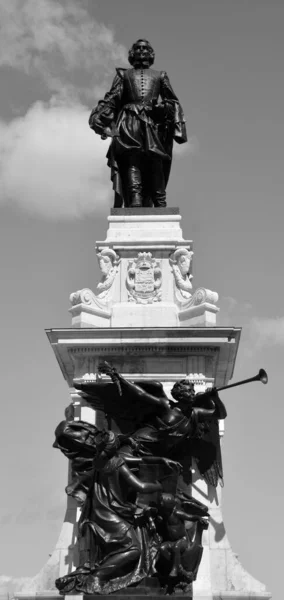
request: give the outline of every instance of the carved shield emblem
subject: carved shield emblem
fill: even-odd
[[[146,304],[155,302],[161,300],[161,293],[160,289],[161,285],[161,274],[160,261],[153,258],[151,253],[143,252],[138,254],[137,258],[129,261],[128,267],[126,284],[128,292],[129,301]]]

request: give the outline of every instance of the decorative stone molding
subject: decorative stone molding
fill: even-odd
[[[190,299],[179,304],[179,312],[178,314],[180,323],[195,324],[195,325],[204,324],[207,326],[216,326],[216,315],[219,311],[219,309],[216,305],[218,298],[218,293],[202,288],[198,288]]]
[[[78,354],[83,355],[94,354],[123,355],[127,354],[136,355],[143,355],[147,356],[150,354],[162,355],[166,354],[169,355],[181,354],[186,356],[195,355],[199,355],[207,357],[208,355],[213,361],[214,356],[218,355],[219,349],[217,346],[202,346],[202,347],[186,345],[166,345],[161,346],[152,344],[146,345],[132,345],[128,343],[126,344],[120,343],[116,345],[105,345],[101,344],[97,347],[87,346],[75,347],[71,346],[68,350],[68,354],[73,355]]]
[[[161,294],[162,272],[160,266],[161,261],[153,258],[151,252],[139,252],[137,258],[129,260],[126,281],[126,285],[128,292],[128,298],[130,302],[134,302],[142,304],[150,304],[161,300]]]
[[[204,349],[200,348],[174,346],[160,349],[153,345],[145,346],[136,345],[132,347],[127,344],[107,347],[102,345],[98,348],[81,347],[77,348],[72,347],[68,349],[68,353],[74,366],[74,379],[94,380],[98,378],[98,364],[106,359],[118,369],[129,377],[133,375],[136,380],[139,376],[148,379],[155,379],[164,381],[169,380],[175,381],[184,377],[188,373],[187,377],[193,378],[198,385],[204,385],[205,381],[209,384],[213,379],[213,374],[218,356],[218,349],[213,347]],[[99,378],[105,377],[99,374]]]
[[[99,263],[102,275],[102,278],[96,289],[97,293],[88,288],[84,288],[75,292],[70,295],[72,322],[72,327],[97,327],[106,325],[109,326],[111,317],[111,304],[113,299],[112,292],[114,282],[120,263],[120,259],[116,252],[110,248],[104,248],[102,251],[97,253]]]
[[[99,301],[97,296],[88,288],[84,288],[81,290],[79,290],[75,292],[70,295],[70,300],[72,307],[82,304],[89,306],[97,306],[102,309],[106,307],[104,303]]]
[[[108,303],[99,300],[97,296],[88,287],[73,293],[70,296],[71,307],[69,311],[72,315],[72,327],[90,327],[109,326],[111,314]]]
[[[188,302],[183,304],[184,309],[188,308],[192,306],[198,306],[202,304],[207,303],[212,305],[216,305],[219,297],[217,292],[212,291],[202,287],[196,290],[191,298]]]
[[[169,259],[174,277],[175,281],[176,297],[179,302],[191,298],[192,294],[191,295],[192,285],[191,283],[192,275],[190,274],[193,251],[190,251],[189,248],[181,247],[177,247]]]

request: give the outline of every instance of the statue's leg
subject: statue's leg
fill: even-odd
[[[164,542],[160,545],[159,550],[159,557],[163,559],[167,565],[167,570],[170,571],[172,567],[172,542]]]
[[[140,547],[132,545],[127,551],[114,554],[110,557],[105,559],[102,563],[94,572],[94,576],[98,577],[101,582],[105,582],[131,570],[133,564],[138,563],[141,553]]]
[[[130,207],[141,207],[143,203],[142,186],[141,162],[137,154],[132,154],[127,157],[127,182],[128,190],[130,201]]]
[[[171,576],[177,576],[179,572],[179,569],[181,561],[181,553],[185,551],[187,547],[187,539],[184,537],[179,540],[174,544],[173,549],[173,562],[172,569],[170,575]]]
[[[204,527],[200,521],[198,521],[195,526],[195,535],[193,536],[192,543],[188,539],[188,544],[185,550],[182,555],[181,566],[184,570],[192,574],[193,581],[195,580],[201,560],[203,552],[202,541],[202,534],[205,527]]]
[[[151,179],[152,197],[153,203],[155,207],[166,207],[166,190],[162,159],[156,158],[151,160]]]

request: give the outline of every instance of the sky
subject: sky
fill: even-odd
[[[111,85],[115,67],[127,65],[127,50],[138,37],[147,37],[156,51],[155,67],[166,71],[186,114],[189,144],[175,153],[167,197],[169,206],[180,206],[184,238],[194,240],[193,287],[203,286],[220,293],[218,325],[243,327],[234,376],[235,381],[254,376],[262,366],[269,374],[269,384],[254,383],[221,393],[228,411],[223,449],[224,472],[223,513],[229,540],[246,570],[265,584],[275,600],[282,599],[282,522],[280,508],[283,502],[283,426],[282,375],[284,346],[283,281],[283,253],[284,128],[283,109],[284,85],[283,38],[284,4],[279,0],[154,0],[150,3],[129,0],[0,0],[0,223],[2,422],[0,465],[3,487],[0,504],[1,539],[0,560],[2,575],[32,576],[41,568],[54,548],[64,515],[67,460],[52,448],[55,428],[69,402],[68,390],[45,334],[44,329],[70,327],[69,294],[84,287],[95,289],[99,276],[94,242],[105,237],[112,193],[105,156],[109,142],[103,142],[88,127],[89,112]]]

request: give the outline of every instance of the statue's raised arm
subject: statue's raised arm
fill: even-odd
[[[131,397],[131,400],[142,405],[147,404],[153,407],[153,412],[162,413],[169,410],[170,407],[168,399],[164,392],[162,384],[158,382],[151,382],[150,388],[153,388],[154,393],[150,393],[147,389],[147,384],[143,383],[143,387],[126,379],[113,367],[106,362],[99,364],[99,372],[107,374],[112,379],[113,383],[117,386],[120,396],[126,395]]]

